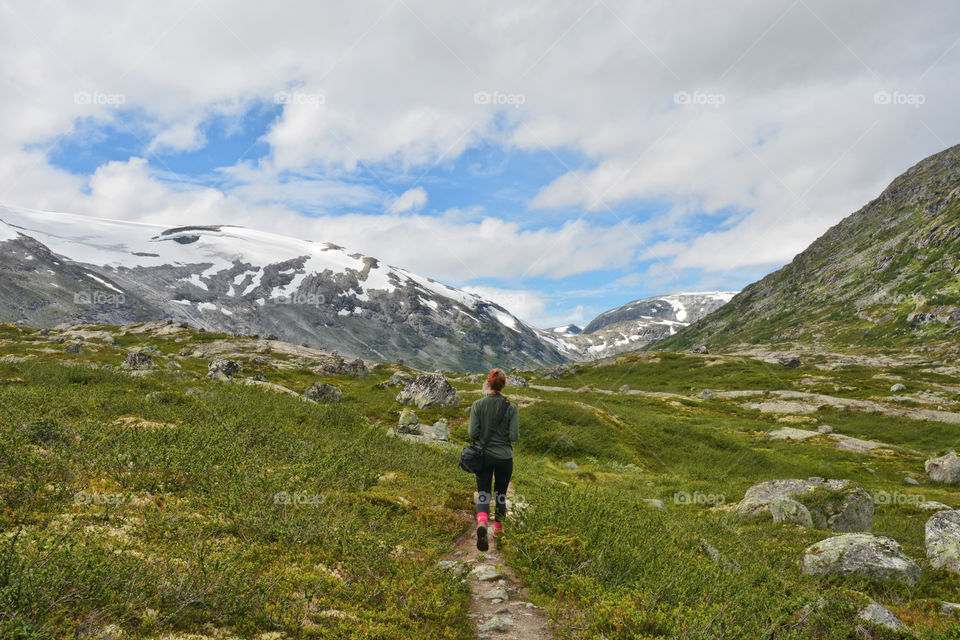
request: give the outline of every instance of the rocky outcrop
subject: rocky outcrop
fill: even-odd
[[[396,387],[405,387],[415,377],[411,374],[403,371],[395,371],[389,379],[377,385],[381,388]]]
[[[506,382],[507,386],[522,387],[528,387],[529,385],[528,381],[524,378],[516,375],[506,375]]]
[[[804,574],[819,576],[856,574],[870,579],[898,581],[913,585],[919,580],[920,567],[903,553],[901,546],[893,538],[858,533],[835,536],[814,544],[805,550],[802,562]]]
[[[456,406],[459,404],[459,395],[442,374],[420,374],[407,384],[397,395],[396,401],[404,405],[415,405],[420,409],[426,408]]]
[[[925,526],[925,539],[926,553],[931,565],[936,568],[955,573],[960,573],[960,510],[943,510],[930,517]]]
[[[852,483],[848,480],[825,480],[817,477],[806,480],[796,479],[773,480],[750,487],[737,507],[736,513],[741,516],[750,517],[772,512],[771,505],[786,498],[803,504],[809,513],[812,524],[820,528],[841,532],[868,531],[872,528],[874,507],[872,498],[863,488]],[[804,522],[805,518],[799,509],[793,508],[789,510],[797,515],[787,518],[786,512],[781,518],[798,523]],[[791,505],[781,506],[777,510],[782,511]]]
[[[337,403],[341,401],[342,393],[341,389],[333,385],[318,381],[312,384],[303,392],[303,396],[320,404],[326,404]]]
[[[208,366],[208,372],[207,377],[213,379],[223,381],[229,381],[233,376],[241,374],[242,366],[240,362],[223,358],[215,358]]]
[[[127,354],[121,368],[128,370],[148,370],[154,367],[153,358],[150,354],[139,351],[132,351]]]
[[[365,378],[369,376],[369,371],[363,360],[359,358],[349,361],[340,356],[332,355],[331,356],[320,358],[319,362],[311,367],[311,371],[319,375],[343,375],[361,378]]]
[[[927,460],[925,464],[925,470],[929,475],[932,481],[941,483],[952,484],[960,484],[960,458],[955,451],[950,451],[945,455],[940,457]]]

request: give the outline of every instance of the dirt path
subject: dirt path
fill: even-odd
[[[496,541],[491,524],[488,530],[490,549],[486,552],[479,552],[476,547],[476,525],[472,525],[457,542],[454,552],[448,557],[448,561],[463,563],[472,568],[468,581],[471,590],[470,615],[476,625],[478,638],[529,640],[552,640],[553,636],[546,615],[543,610],[529,602],[528,589],[519,583],[500,552],[496,548]],[[512,487],[508,495],[512,496]]]

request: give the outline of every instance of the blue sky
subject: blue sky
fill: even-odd
[[[461,5],[432,0],[266,6],[220,0],[130,3],[121,16],[105,7],[63,7],[56,12],[24,0],[5,5],[12,19],[0,22],[0,47],[8,64],[0,99],[0,203],[172,225],[186,222],[236,224],[339,244],[430,277],[486,295],[537,327],[588,321],[599,312],[637,298],[680,291],[738,289],[784,264],[832,225],[877,195],[896,174],[960,139],[955,107],[960,95],[959,5],[931,0],[908,6],[895,2],[872,3],[870,9],[822,0],[748,0],[714,5],[606,0],[590,4],[547,1]]]

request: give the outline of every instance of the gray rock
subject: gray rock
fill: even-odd
[[[437,568],[441,570],[448,570],[453,572],[458,575],[459,575],[467,571],[467,567],[464,562],[455,560],[443,560],[436,563]]]
[[[84,351],[82,342],[77,341],[70,344],[64,349],[64,352],[70,354],[82,354]]]
[[[767,434],[768,439],[775,441],[784,441],[789,440],[796,441],[800,441],[820,435],[817,431],[813,431],[789,427],[784,427],[772,431]]]
[[[795,356],[779,356],[776,361],[782,366],[789,368],[797,368],[802,364],[799,358]]]
[[[251,376],[251,380],[258,382],[266,382],[266,377],[261,373],[258,372],[253,374],[253,376]]]
[[[431,426],[429,435],[434,439],[445,441],[449,440],[450,428],[446,418],[440,418]]]
[[[207,377],[222,381],[229,381],[235,375],[241,374],[242,366],[240,362],[223,358],[215,358],[208,366],[208,372]]]
[[[940,610],[943,615],[951,616],[955,616],[960,615],[960,604],[956,603],[947,602],[943,602]]]
[[[419,423],[419,419],[415,412],[409,408],[404,408],[401,412],[396,429],[397,433],[405,433],[417,435],[421,434],[421,428]]]
[[[169,369],[174,370],[178,370],[182,369],[182,366],[177,362],[173,360],[169,360],[166,364],[165,366]]]
[[[563,470],[568,470],[575,471],[579,470],[579,466],[573,461],[568,461],[562,465]]]
[[[943,510],[933,515],[927,522],[925,526],[925,538],[926,554],[932,567],[955,573],[960,573],[960,510]]]
[[[341,389],[333,385],[326,383],[317,381],[312,384],[303,392],[303,396],[309,399],[322,404],[328,404],[340,402],[342,395]]]
[[[950,484],[960,484],[960,458],[955,451],[952,450],[943,456],[927,460],[924,468],[934,482]]]
[[[153,358],[150,354],[139,351],[130,351],[127,355],[121,367],[126,370],[148,370],[154,367]]]
[[[920,567],[912,560],[903,554],[901,546],[892,538],[861,533],[848,533],[826,539],[808,547],[803,555],[803,570],[805,574],[818,576],[855,574],[878,580],[893,580],[915,585],[919,579]]]
[[[770,503],[769,510],[775,523],[784,522],[800,525],[806,527],[813,527],[813,522],[812,517],[808,509],[802,504],[790,498],[779,498]]]
[[[507,617],[493,616],[479,626],[478,631],[483,632],[494,631],[503,632],[508,630],[510,622]]]
[[[833,427],[829,425],[819,425],[817,428],[817,432],[821,434],[832,434],[834,431]]]
[[[708,347],[704,345],[699,345],[692,348],[691,352],[698,354],[708,354],[709,352]]]
[[[894,630],[902,630],[907,628],[895,615],[886,608],[876,603],[872,603],[859,612],[858,618],[872,624],[888,628]]]
[[[896,383],[890,387],[890,391],[893,392],[901,392],[905,390],[906,390],[906,386],[902,383]]]
[[[516,375],[506,375],[506,382],[507,386],[522,387],[528,387],[529,385],[526,379]]]
[[[918,486],[919,482],[915,479],[911,477],[905,477],[904,479],[904,483],[910,485],[914,486]]]
[[[710,389],[704,389],[699,392],[698,396],[702,399],[707,400],[716,398],[716,392]]]
[[[812,478],[807,480],[795,479],[773,480],[750,487],[737,507],[736,513],[741,516],[751,517],[770,511],[771,503],[786,498],[793,499],[816,492],[825,494],[816,499],[814,505],[807,507],[813,524],[818,527],[839,532],[868,531],[872,526],[874,504],[870,495],[861,487],[852,483],[848,480],[825,480],[821,478]]]
[[[665,504],[662,500],[656,499],[644,499],[643,501],[648,505],[661,510],[666,510]]]
[[[501,577],[501,573],[495,566],[486,564],[479,564],[469,573],[470,577],[480,581],[492,581]]]
[[[509,599],[509,595],[506,588],[502,586],[497,586],[487,592],[482,598],[490,600],[498,599],[501,601],[505,601]]]
[[[379,385],[381,388],[396,387],[403,387],[413,380],[414,376],[404,371],[397,371],[392,374],[390,378]]]
[[[459,405],[459,394],[441,374],[420,374],[407,384],[398,394],[396,400],[403,405],[415,405],[419,408],[425,408],[455,406]]]
[[[935,501],[924,501],[917,505],[918,508],[925,511],[950,510],[951,507],[941,502]]]
[[[344,375],[361,378],[365,378],[369,376],[369,371],[362,359],[357,358],[356,360],[348,361],[340,355],[331,355],[317,357],[317,362],[309,369],[319,375]]]
[[[626,384],[619,386],[619,391],[622,392],[626,392],[630,390],[630,386]]]

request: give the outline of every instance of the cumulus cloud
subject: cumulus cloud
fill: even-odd
[[[427,203],[427,192],[421,187],[415,187],[406,191],[398,197],[394,198],[387,208],[387,213],[396,214],[421,209]]]
[[[654,260],[666,285],[675,269],[730,270],[783,263],[840,218],[858,208],[908,165],[960,139],[955,107],[960,97],[960,46],[955,46],[960,7],[957,3],[833,2],[826,0],[742,0],[737,3],[634,2],[611,0],[588,5],[545,1],[464,5],[439,1],[271,4],[250,3],[241,10],[225,0],[135,3],[119,18],[111,5],[48,7],[24,0],[4,4],[7,19],[0,21],[0,52],[6,64],[0,96],[0,200],[13,204],[133,219],[227,221],[335,241],[453,283],[508,273],[518,281],[536,275],[558,278]],[[483,145],[496,145],[510,152],[546,152],[566,167],[562,175],[540,186],[519,223],[480,214],[464,219],[422,216],[427,191],[415,187],[395,199],[390,177],[426,174]],[[215,180],[157,173],[147,161],[159,152],[203,149],[205,119],[268,105],[278,113],[261,138],[269,153],[256,163],[241,159],[216,171]],[[151,133],[128,157],[80,175],[52,167],[43,151],[87,122],[133,130],[132,117]],[[610,209],[650,201],[669,203],[668,212],[656,220],[598,221]],[[586,217],[559,221],[550,215],[571,210]],[[489,264],[492,249],[508,257],[501,266]],[[330,215],[345,206],[359,213]]]

